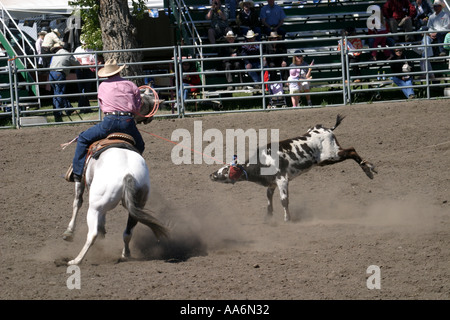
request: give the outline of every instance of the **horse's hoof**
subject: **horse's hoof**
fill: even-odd
[[[70,242],[74,241],[73,240],[73,232],[69,231],[66,230],[63,234],[63,240]]]

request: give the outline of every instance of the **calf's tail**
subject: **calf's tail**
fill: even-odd
[[[338,114],[337,117],[336,122],[334,126],[334,127],[331,128],[331,130],[335,130],[340,124],[345,117],[346,116],[342,116],[341,114]]]

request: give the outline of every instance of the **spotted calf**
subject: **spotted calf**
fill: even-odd
[[[273,195],[277,186],[280,192],[281,202],[284,209],[284,221],[290,221],[289,204],[289,193],[288,189],[289,181],[306,172],[315,166],[322,166],[329,165],[349,159],[355,160],[369,178],[373,180],[373,173],[377,173],[374,166],[370,163],[362,159],[357,153],[354,148],[343,149],[339,144],[333,132],[345,118],[338,114],[335,126],[329,129],[319,125],[309,129],[305,135],[296,138],[284,140],[279,142],[278,156],[278,166],[275,174],[261,175],[261,169],[269,166],[269,163],[274,163],[275,159],[270,156],[271,152],[271,144],[268,144],[263,152],[266,156],[266,162],[254,164],[247,162],[241,166],[225,166],[210,175],[211,180],[224,183],[234,183],[238,181],[250,181],[267,187],[267,193],[268,203],[267,212],[269,216],[272,216],[273,210]]]

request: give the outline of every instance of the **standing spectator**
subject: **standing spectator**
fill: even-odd
[[[343,40],[345,43],[345,39],[339,40],[337,49],[338,51],[342,50],[342,47],[347,47],[348,58],[350,64],[360,62],[361,51],[355,51],[363,48],[362,42],[360,38],[353,38],[349,39],[347,44],[341,45]],[[356,32],[354,27],[348,27],[341,32],[343,37],[351,36],[355,36]],[[352,70],[355,76],[360,76],[361,72],[358,65],[353,65]],[[360,82],[360,79],[355,79],[354,82]]]
[[[208,38],[211,44],[215,44],[217,39],[221,38],[221,37],[225,36],[228,31],[231,30],[228,23],[228,16],[226,8],[221,4],[221,0],[213,0],[211,8],[206,15],[206,19],[211,21],[211,25],[208,31]]]
[[[267,0],[268,4],[262,7],[260,14],[260,18],[263,28],[263,33],[270,36],[270,32],[276,31],[284,40],[286,32],[282,26],[283,26],[286,15],[284,11],[281,7],[276,4],[274,0]]]
[[[72,108],[72,106],[67,98],[63,96],[66,90],[66,85],[64,82],[70,72],[70,69],[66,69],[67,67],[74,66],[79,66],[80,64],[73,55],[69,55],[68,56],[69,52],[64,45],[57,43],[53,46],[51,52],[57,54],[53,56],[50,66],[51,70],[49,76],[49,81],[52,81],[51,86],[53,90],[53,94],[58,96],[53,97],[53,108],[56,109],[68,108]],[[62,122],[62,113],[58,111],[54,112],[55,122]],[[73,111],[69,110],[65,112],[69,116]]]
[[[236,73],[232,74],[231,70],[236,70],[241,69],[241,64],[240,60],[236,59],[227,59],[227,57],[236,57],[240,55],[239,46],[225,46],[221,47],[220,56],[224,58],[223,62],[223,66],[224,70],[229,71],[225,75],[228,84],[235,82],[242,83],[242,77],[241,72]],[[236,36],[232,31],[228,31],[225,37],[228,43],[235,43]],[[233,86],[228,86],[226,90],[234,90]]]
[[[432,71],[432,68],[431,63],[428,59],[434,55],[433,52],[433,47],[430,46],[433,40],[432,38],[432,34],[429,34],[425,32],[429,30],[426,26],[422,26],[420,30],[425,31],[423,34],[423,38],[421,42],[422,47],[417,47],[413,49],[416,53],[421,55],[422,59],[423,58],[427,57],[427,60],[421,60],[420,63],[420,67],[422,71],[426,71],[428,68],[428,72]],[[435,78],[434,74],[430,73],[429,72],[429,76],[430,80]],[[425,78],[425,75],[423,75],[422,78]]]
[[[83,66],[89,66],[95,65],[95,56],[92,49],[87,48],[86,43],[81,39],[81,45],[75,49],[74,55],[78,62]],[[84,94],[91,92],[93,81],[89,81],[87,82],[78,82],[78,88],[81,95],[79,96],[78,107],[83,107],[90,106],[89,97]],[[95,71],[90,68],[78,68],[74,71],[76,71],[77,79],[82,80],[95,79]],[[84,109],[80,112],[87,113],[91,111],[88,109]]]
[[[421,27],[427,25],[429,17],[433,12],[430,5],[427,0],[416,0],[415,6],[416,10],[416,15],[413,19],[413,24],[416,29],[416,30],[420,30]]]
[[[38,33],[38,38],[36,41],[35,46],[37,54],[41,55],[42,53],[42,45],[44,38],[47,33],[46,31],[42,31]],[[40,57],[38,59],[37,65],[38,63],[38,67],[42,67],[43,65],[43,59],[44,58]]]
[[[311,68],[307,68],[308,64],[304,61],[303,52],[300,50],[296,50],[290,67],[292,67],[289,71],[290,75],[288,79],[289,81],[289,88],[290,94],[297,94],[303,92],[310,92],[310,87],[308,79],[311,79]],[[292,106],[295,107],[299,106],[300,96],[296,95],[291,96]],[[307,105],[312,106],[310,95],[307,95]],[[311,66],[315,63],[312,61],[310,65]],[[297,68],[301,66],[303,68]]]
[[[51,50],[54,46],[56,44],[63,46],[64,44],[62,40],[60,40],[60,32],[56,29],[52,29],[51,31],[46,34],[44,38],[41,46],[41,50],[42,54],[50,54]],[[43,66],[44,68],[48,68],[50,64],[51,58],[53,57],[49,56],[47,57],[43,57]]]
[[[246,34],[249,30],[253,30],[256,34],[258,32],[257,41],[260,41],[260,36],[261,32],[259,16],[254,7],[253,1],[247,0],[248,1],[243,1],[239,4],[241,9],[238,14],[236,19],[236,23],[238,27],[238,35],[242,36]]]
[[[390,31],[394,34],[398,32],[398,27],[403,27],[405,33],[413,31],[413,19],[416,15],[416,8],[407,0],[387,0],[387,2],[383,5],[382,10],[383,14],[387,20],[389,27]],[[414,36],[412,35],[406,35],[405,39],[407,43],[415,41]],[[399,37],[396,35],[394,35],[394,39],[397,43],[399,41]]]
[[[241,55],[245,56],[249,56],[260,55],[260,45],[254,41],[257,35],[252,31],[254,30],[249,30],[245,36],[247,42],[242,46],[242,50]],[[253,57],[249,58],[244,58],[244,64],[246,69],[248,70],[261,68],[261,62],[259,57]],[[261,71],[248,71],[249,76],[251,77],[254,82],[261,82]]]
[[[433,4],[434,13],[430,16],[428,22],[427,26],[430,31],[437,31],[436,38],[436,43],[444,43],[446,32],[443,30],[450,29],[450,16],[443,9],[444,3],[440,0],[435,0]],[[443,46],[438,46],[439,55],[443,56],[447,54],[446,53]]]
[[[395,54],[391,61],[390,68],[391,66],[391,73],[400,74],[404,75],[398,75],[392,76],[391,80],[399,87],[409,86],[413,86],[412,78],[409,74],[412,72],[412,68],[411,64],[406,61],[396,61],[401,60],[407,59],[404,53],[402,48],[398,48],[394,50]],[[415,98],[415,96],[413,88],[402,88],[402,91],[406,97],[406,98],[411,99]]]

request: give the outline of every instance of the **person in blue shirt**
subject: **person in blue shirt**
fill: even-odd
[[[260,11],[260,18],[262,25],[262,32],[268,36],[269,36],[271,32],[277,32],[284,40],[286,32],[282,26],[283,26],[286,15],[284,11],[281,7],[276,4],[274,0],[267,0],[268,4],[262,7]]]

